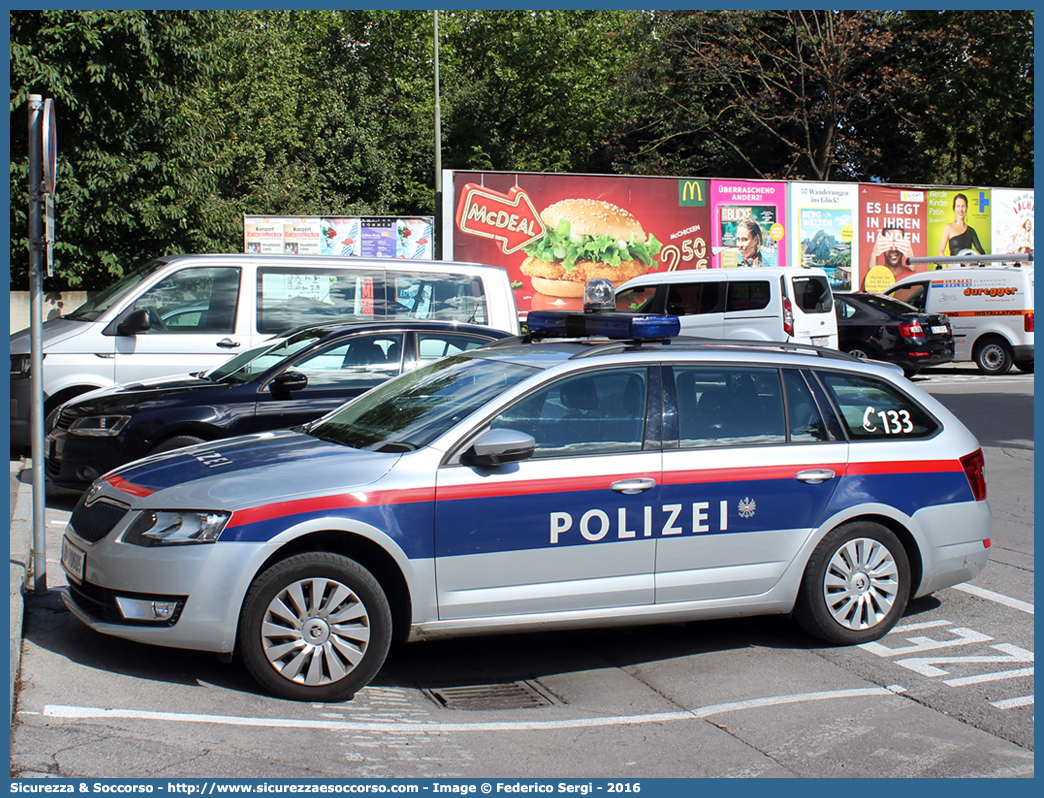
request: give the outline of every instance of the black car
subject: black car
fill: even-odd
[[[63,405],[47,436],[46,474],[55,485],[82,490],[104,472],[145,456],[206,441],[300,425],[319,417],[391,377],[436,359],[510,336],[506,332],[479,326],[441,322],[403,322],[375,323],[329,323],[301,328],[243,353],[207,372],[116,386],[84,394]]]
[[[949,320],[945,315],[925,313],[906,303],[881,295],[859,292],[834,295],[838,321],[840,350],[856,357],[890,362],[902,367],[908,378],[924,368],[949,363],[954,359],[955,344]]]

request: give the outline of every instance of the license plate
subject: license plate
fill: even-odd
[[[811,339],[813,346],[819,346],[824,347],[828,345],[829,337],[824,336],[818,337],[813,336]]]
[[[69,576],[73,578],[78,582],[82,582],[84,577],[85,567],[86,553],[82,550],[70,542],[67,538],[63,538],[61,561],[63,567]]]
[[[947,332],[947,328],[944,326],[932,326],[930,329],[933,334],[943,334]]]

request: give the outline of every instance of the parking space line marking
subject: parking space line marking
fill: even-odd
[[[1002,709],[1014,708],[1034,705],[1034,695],[1028,695],[1014,698],[991,702],[992,706]]]
[[[944,683],[950,686],[962,686],[1002,680],[1034,675],[1034,667],[997,672],[965,677],[961,677],[947,680]]]
[[[106,719],[151,720],[255,727],[317,729],[345,731],[426,733],[464,731],[526,731],[630,725],[701,719],[714,715],[741,710],[836,699],[895,696],[895,692],[879,687],[873,687],[778,696],[708,706],[685,711],[614,717],[585,718],[551,721],[453,723],[363,723],[347,721],[285,719],[229,716],[51,705],[44,706],[44,717],[74,719]]]
[[[1025,602],[969,584],[959,584],[953,586],[953,589],[958,590],[1020,610],[1029,614],[1034,614],[1034,607],[1032,604]]]

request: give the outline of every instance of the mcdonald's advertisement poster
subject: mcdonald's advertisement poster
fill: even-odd
[[[535,309],[582,310],[583,283],[591,277],[607,277],[617,286],[640,274],[712,267],[710,181],[691,178],[449,171],[443,219],[444,259],[495,265],[507,269],[520,313]]]

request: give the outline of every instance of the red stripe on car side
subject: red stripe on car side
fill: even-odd
[[[147,497],[156,491],[129,482],[118,476],[113,476],[106,479],[106,482],[116,489],[128,494],[140,497]]]
[[[369,492],[362,491],[288,501],[234,511],[228,527],[239,526],[291,515],[350,507],[378,506],[427,501],[433,501],[435,497],[434,487],[404,490]]]

